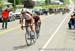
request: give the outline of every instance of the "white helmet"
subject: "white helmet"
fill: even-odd
[[[32,10],[30,9],[26,9],[26,12],[32,13]]]

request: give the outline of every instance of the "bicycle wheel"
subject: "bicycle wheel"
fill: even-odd
[[[34,44],[36,41],[36,32],[32,33],[31,32],[30,38],[31,36],[31,44]]]
[[[36,29],[36,33],[37,39],[39,37],[40,25],[36,25],[35,31]]]
[[[31,44],[31,40],[32,42],[30,32],[28,32],[25,34],[25,38],[27,46],[30,46]]]
[[[36,39],[36,32],[32,32],[29,26],[26,30],[25,38],[26,42],[27,45],[31,45],[31,44],[35,43]]]

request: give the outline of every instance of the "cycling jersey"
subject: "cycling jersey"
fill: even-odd
[[[31,23],[31,16],[28,14],[24,15],[26,16],[22,16],[21,14],[21,18],[22,20],[25,19],[25,22],[30,23]]]
[[[37,15],[35,16],[33,16],[33,17],[35,21],[35,23],[39,21],[38,20],[41,18]]]
[[[28,14],[34,18],[35,23],[39,21],[38,20],[41,18],[35,13],[33,13],[33,14],[29,12],[26,13]]]

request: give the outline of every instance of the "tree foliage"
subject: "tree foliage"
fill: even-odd
[[[1,9],[4,5],[1,1],[0,3],[0,7]]]
[[[22,0],[15,0],[15,3],[16,5],[22,3]],[[7,1],[14,4],[14,0],[9,0]]]
[[[45,4],[47,5],[50,4],[50,0],[45,0]]]
[[[25,8],[33,8],[35,4],[34,1],[30,0],[24,0],[24,2],[23,3]]]

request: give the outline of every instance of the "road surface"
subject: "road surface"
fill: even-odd
[[[27,46],[25,42],[25,36],[24,38],[25,34],[25,31],[21,30],[20,27],[19,20],[18,20],[11,22],[8,23],[8,29],[4,30],[1,30],[1,22],[0,25],[0,51],[75,51],[75,44],[74,46],[75,42],[75,30],[70,30],[68,29],[68,25],[67,24],[70,18],[70,16],[72,13],[74,7],[73,8],[73,4],[72,1],[70,1],[72,5],[71,9],[72,11],[69,13],[63,14],[65,15],[60,14],[56,14],[45,16],[46,15],[41,16],[42,23],[40,32],[40,36],[37,40],[36,43],[30,46]]]

